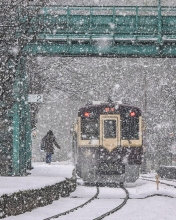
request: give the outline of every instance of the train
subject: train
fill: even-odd
[[[139,177],[140,167],[142,163],[143,153],[143,123],[142,114],[140,108],[124,104],[118,101],[114,101],[108,100],[107,102],[99,101],[93,101],[78,109],[78,116],[71,130],[72,136],[72,156],[75,167],[76,174],[86,183],[114,183],[135,182]]]

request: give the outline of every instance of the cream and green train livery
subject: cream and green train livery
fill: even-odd
[[[72,153],[77,175],[81,177],[86,182],[92,183],[105,182],[134,182],[139,176],[139,170],[142,160],[143,149],[142,144],[143,144],[142,137],[142,121],[141,110],[137,107],[119,104],[119,102],[103,102],[95,101],[86,105],[78,110],[78,116],[77,121],[73,126],[72,132],[73,136]]]

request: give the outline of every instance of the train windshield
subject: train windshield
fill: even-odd
[[[139,117],[141,113],[140,112],[137,108],[127,107],[121,106],[120,112],[121,116],[121,138],[124,140],[138,140],[139,138]],[[130,112],[135,112],[135,115],[130,115]]]
[[[139,139],[139,118],[137,117],[129,117],[127,118],[122,118],[122,123],[121,121],[122,127],[122,139],[127,139],[132,140]]]
[[[86,140],[99,139],[99,130],[98,119],[94,118],[95,119],[86,118],[82,118],[81,121],[81,140]]]
[[[104,120],[104,138],[116,138],[116,120]]]

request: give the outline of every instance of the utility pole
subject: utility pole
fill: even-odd
[[[143,131],[143,162],[141,167],[141,171],[142,173],[146,173],[147,171],[147,163],[146,158],[147,154],[146,149],[147,142],[146,139],[146,124],[145,122],[147,106],[147,90],[146,92],[147,86],[147,71],[145,71],[144,74],[144,83],[143,92],[144,90],[143,95],[143,117],[144,121],[143,121],[145,124],[144,126],[145,128]]]

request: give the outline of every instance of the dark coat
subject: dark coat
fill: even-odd
[[[44,139],[43,137],[42,142],[44,142],[44,149],[46,153],[49,153],[54,154],[54,148],[53,144],[55,144],[56,147],[60,149],[60,147],[57,142],[56,143],[55,136],[53,134],[49,133],[48,132],[46,136],[44,136]]]

